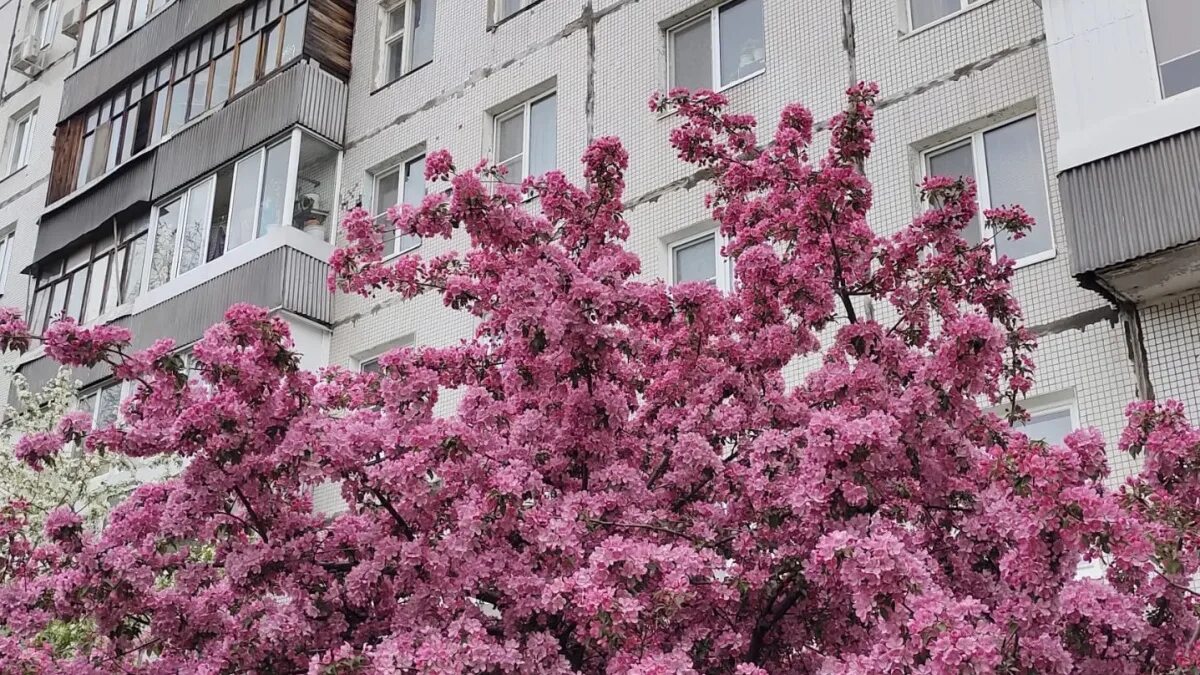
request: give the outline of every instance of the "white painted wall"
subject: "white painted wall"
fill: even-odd
[[[1060,171],[1084,164],[1200,126],[1200,88],[1164,100],[1161,96],[1146,0],[1043,0],[1044,20],[1060,134],[1058,153]]]
[[[314,372],[329,364],[330,344],[330,331],[326,328],[310,321],[287,312],[281,312],[280,316],[290,325],[295,351],[300,355],[300,368]]]

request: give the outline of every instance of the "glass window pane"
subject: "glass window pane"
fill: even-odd
[[[100,20],[96,42],[96,50],[97,52],[111,43],[115,12],[114,8],[111,5],[100,12]]]
[[[1159,70],[1164,98],[1200,87],[1200,51],[1161,65]]]
[[[99,392],[96,406],[96,415],[94,424],[98,427],[108,427],[118,421],[121,398],[121,385],[115,384],[102,388]]]
[[[255,217],[259,182],[261,173],[263,152],[256,152],[251,156],[236,163],[235,179],[231,201],[230,219],[228,225],[226,251],[252,240],[255,229]]]
[[[281,25],[277,23],[264,30],[264,46],[262,60],[263,64],[262,71],[264,75],[273,71],[279,64],[280,33]]]
[[[496,127],[496,156],[500,162],[505,163],[512,158],[520,156],[523,152],[524,138],[524,113],[522,109],[516,113],[498,120]]]
[[[93,262],[92,272],[89,280],[85,311],[83,317],[83,322],[89,322],[95,319],[104,311],[104,295],[107,288],[112,257],[111,253]]]
[[[154,107],[154,113],[150,136],[150,144],[156,144],[159,140],[164,132],[165,120],[168,108],[168,97],[169,89],[165,87],[157,91]]]
[[[132,12],[132,8],[133,0],[118,0],[115,24],[115,32],[117,36],[121,36],[129,30]]]
[[[164,284],[171,279],[176,239],[180,216],[181,201],[177,199],[160,207],[158,217],[154,249],[151,260],[149,287],[152,290]]]
[[[106,170],[109,170],[117,166],[120,159],[121,142],[124,117],[117,117],[112,120],[111,127],[110,143],[106,160]]]
[[[226,101],[229,97],[232,77],[233,55],[232,51],[218,58],[214,65],[211,101],[210,107],[217,107]]]
[[[183,274],[199,266],[205,260],[205,238],[209,225],[209,217],[211,213],[211,203],[213,179],[209,179],[189,191],[185,218],[182,233],[178,274]]]
[[[209,70],[207,67],[198,71],[193,77],[193,86],[191,96],[191,102],[188,114],[189,119],[194,118],[206,111],[208,107]]]
[[[928,175],[957,178],[975,178],[974,160],[971,142],[966,143],[930,154],[928,158]],[[969,226],[962,234],[968,243],[973,246],[979,244],[982,240],[981,218],[977,214],[972,220]]]
[[[705,18],[675,30],[671,34],[671,86],[686,88],[692,90],[713,88],[712,63],[712,31],[711,22],[707,14]]]
[[[399,78],[404,72],[403,66],[404,44],[403,37],[396,37],[389,40],[386,46],[386,63],[387,61],[386,80],[389,82]]]
[[[255,71],[258,54],[258,44],[259,36],[256,34],[241,43],[239,50],[234,92],[241,92],[252,84],[255,79]]]
[[[285,19],[283,50],[281,60],[285,63],[296,57],[300,56],[303,44],[306,6],[288,13]]]
[[[715,235],[709,235],[704,238],[673,248],[674,264],[674,283],[694,281],[703,281],[715,284],[717,275]]]
[[[1037,117],[1030,116],[984,134],[984,142],[991,206],[1021,205],[1037,223],[1021,240],[1014,240],[1007,234],[997,235],[996,251],[1017,260],[1053,249],[1053,231],[1048,210],[1045,175],[1038,133]]]
[[[51,293],[51,289],[47,288],[36,292],[30,316],[30,326],[33,333],[40,333],[44,330],[46,313]]]
[[[410,69],[415,68],[433,60],[433,53],[435,0],[413,0],[414,23],[412,41],[412,53]]]
[[[522,0],[497,0],[497,15],[496,19],[499,20],[504,18],[519,11],[522,6]]]
[[[390,37],[400,33],[404,30],[407,4],[401,3],[388,12],[387,21],[387,35]]]
[[[89,268],[85,267],[73,273],[70,278],[71,279],[66,308],[67,315],[78,320],[82,320]]]
[[[1200,3],[1195,0],[1147,0],[1156,56],[1159,65],[1200,51]]]
[[[403,202],[408,205],[419,206],[424,198],[426,191],[424,176],[425,168],[425,158],[422,156],[408,162],[405,167],[405,172],[403,188]],[[401,252],[410,250],[419,246],[421,242],[420,236],[413,234],[403,234],[398,237],[396,244],[396,251]]]
[[[961,0],[909,0],[912,23],[912,28],[918,28],[957,11],[962,7]]]
[[[173,133],[182,127],[185,123],[189,107],[189,95],[190,79],[186,79],[177,83],[172,87],[170,109],[168,114],[167,133]]]
[[[139,296],[141,291],[143,270],[145,262],[145,250],[148,237],[143,235],[129,244],[126,250],[122,273],[123,279],[121,293],[121,302],[131,302]]]
[[[290,141],[267,149],[261,205],[259,215],[258,236],[262,236],[268,232],[282,225],[284,214],[284,202],[287,197],[286,188],[290,148]]]
[[[208,243],[206,260],[210,261],[224,254],[226,233],[229,219],[234,173],[233,165],[218,172],[216,178]]]
[[[394,170],[382,175],[377,178],[376,182],[375,213],[381,213],[391,206],[399,203],[398,199],[399,191],[399,170]]]
[[[106,165],[112,132],[112,124],[107,122],[98,127],[94,134],[88,174],[87,179],[91,180],[100,176],[106,172]]]
[[[741,0],[727,5],[719,9],[719,20],[721,79],[722,85],[726,85],[764,70],[766,60],[762,0]]]
[[[551,95],[532,104],[530,111],[529,175],[540,175],[557,167],[556,146],[556,95]]]
[[[1017,427],[1032,440],[1042,440],[1051,445],[1061,444],[1064,438],[1074,430],[1072,415],[1070,409],[1066,409],[1043,413],[1031,413],[1029,422]]]

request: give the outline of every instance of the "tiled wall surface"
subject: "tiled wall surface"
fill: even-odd
[[[1037,112],[1057,256],[1018,270],[1016,285],[1030,324],[1042,329],[1037,395],[1074,393],[1081,424],[1099,427],[1112,442],[1120,432],[1124,403],[1136,396],[1135,377],[1122,328],[1112,319],[1091,319],[1108,304],[1071,278],[1055,174],[1058,133],[1040,9],[1030,0],[989,0],[937,25],[906,32],[902,0],[860,0],[853,3],[853,55],[846,48],[843,2],[765,0],[767,71],[727,91],[734,109],[755,114],[765,135],[773,127],[781,107],[794,100],[808,104],[818,118],[829,118],[843,103],[842,92],[853,79],[874,80],[881,86],[877,147],[867,169],[877,188],[872,223],[879,232],[890,232],[908,222],[920,208],[914,186],[922,176],[921,151],[1021,113]],[[414,148],[449,148],[464,166],[489,152],[490,113],[552,82],[558,93],[558,160],[571,178],[580,177],[578,158],[590,135],[619,135],[632,154],[627,182],[632,246],[642,257],[645,276],[665,276],[667,245],[704,223],[703,186],[678,186],[692,172],[673,158],[666,137],[676,120],[647,112],[647,96],[665,87],[666,55],[664,28],[699,5],[693,0],[545,0],[489,30],[483,3],[468,0],[439,1],[433,63],[375,92],[373,70],[377,12],[359,11],[342,195],[369,197],[369,171]],[[406,334],[421,344],[449,344],[470,333],[469,320],[443,309],[435,296],[404,303],[385,298],[367,300],[338,296],[331,362],[353,365],[355,356]],[[458,243],[426,242],[420,252],[429,256]],[[1127,471],[1131,464],[1114,456],[1114,468]],[[798,361],[791,374],[798,377],[806,364]]]

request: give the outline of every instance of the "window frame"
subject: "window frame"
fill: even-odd
[[[404,155],[401,159],[371,173],[372,185],[372,193],[371,197],[373,214],[372,218],[376,222],[386,214],[387,209],[394,205],[383,205],[378,203],[382,192],[380,188],[383,179],[395,172],[397,181],[396,192],[398,200],[395,205],[407,204],[404,200],[404,187],[410,168],[419,161],[423,163],[426,158],[426,153],[423,149]],[[423,243],[423,239],[418,235],[399,235],[394,237],[392,251],[384,251],[383,258],[385,260],[411,252],[419,248]],[[412,244],[402,248],[402,241],[409,236],[414,237],[416,241]],[[429,195],[427,182],[422,173],[421,179],[424,189],[422,196]]]
[[[1144,29],[1149,42],[1149,59],[1157,87],[1158,101],[1163,102],[1191,95],[1200,96],[1200,86],[1193,87],[1170,95],[1166,95],[1165,86],[1162,76],[1162,64],[1158,56],[1158,46],[1154,31],[1154,23],[1151,16],[1150,5],[1151,0],[1144,0],[1140,3],[1144,13]],[[1166,63],[1169,63],[1200,54],[1200,46],[1195,50]]]
[[[29,27],[30,35],[37,35],[39,48],[46,49],[52,45],[57,31],[56,27],[58,10],[57,0],[35,0],[31,5],[31,18],[37,17],[36,21]]]
[[[147,65],[134,81],[77,113],[84,118],[84,130],[75,151],[76,181],[72,194],[203,119],[303,54],[303,31],[309,21],[307,0],[262,0],[247,6]],[[118,151],[114,164],[94,173],[88,141],[94,141],[100,128],[111,122],[110,134],[118,134]],[[297,11],[305,15],[298,25],[301,31],[300,53],[284,61],[284,55],[289,43],[289,20]],[[145,146],[134,149],[142,105],[151,105]],[[230,59],[226,92],[221,93],[216,90],[218,63],[227,55]],[[253,58],[253,71],[244,87],[238,88],[239,68],[245,58]],[[267,54],[265,34],[271,29],[277,32],[274,58]],[[203,104],[197,108],[196,85],[203,78]],[[159,7],[158,0],[147,16],[176,0],[169,0]]]
[[[379,22],[377,42],[377,62],[378,66],[375,78],[375,88],[386,87],[412,72],[432,62],[432,53],[429,61],[414,65],[415,33],[418,12],[414,11],[415,0],[386,0],[379,5]],[[390,48],[397,40],[401,41],[401,58],[400,73],[390,73]],[[404,23],[399,30],[390,33],[386,32],[390,23],[390,14],[402,7],[404,8]],[[433,0],[423,0],[428,3]],[[437,9],[435,4],[434,13]]]
[[[497,154],[500,143],[501,135],[500,131],[501,123],[510,119],[519,114],[523,114],[522,135],[522,148],[520,156],[522,163],[522,174],[518,180],[509,184],[518,185],[531,175],[530,170],[530,143],[532,136],[532,109],[534,105],[546,99],[557,96],[557,88],[528,97],[520,103],[492,116],[492,157],[494,165],[501,166],[518,157],[517,155],[502,159]],[[557,125],[556,123],[555,146],[555,153],[557,157]],[[557,100],[555,106],[555,112],[557,116]]]
[[[725,7],[741,1],[742,0],[726,0],[696,15],[681,21],[666,29],[667,57],[667,76],[668,90],[678,86],[675,82],[675,36],[680,31],[705,21],[709,22],[710,56],[710,90],[719,93],[732,88],[766,73],[769,60],[766,54],[766,31],[765,2],[763,21],[763,42],[764,56],[762,68],[750,74],[741,77],[726,84],[721,84],[721,68],[720,11]]]
[[[982,211],[995,207],[991,202],[991,189],[988,178],[984,138],[989,132],[1029,118],[1039,118],[1038,110],[1028,112],[1005,118],[1001,121],[957,137],[952,140],[924,150],[920,156],[922,176],[932,176],[929,159],[933,156],[966,144],[971,144],[973,166],[975,173],[976,195],[981,241],[987,241],[997,235],[988,225]],[[1050,247],[1044,251],[1014,260],[1014,268],[1018,269],[1057,257],[1057,243],[1055,235],[1053,208],[1050,199],[1050,187],[1041,124],[1035,121],[1046,210],[1049,221],[1043,225],[1050,228]],[[997,259],[1000,253],[993,240],[993,259]]]
[[[131,387],[129,382],[109,379],[93,385],[79,392],[76,398],[76,411],[91,413],[91,422],[94,428],[101,428],[99,415],[100,411],[101,396],[103,392],[116,388],[119,394],[111,426],[119,426],[123,421],[121,406],[131,393]],[[84,408],[84,404],[89,398],[93,399],[87,406],[90,410]]]
[[[130,270],[130,257],[139,239],[149,243],[149,223],[144,229],[138,220],[114,226],[112,240],[107,243],[102,239],[85,244],[88,250],[86,260],[67,267],[70,257],[56,259],[51,269],[58,270],[52,274],[43,271],[31,277],[28,318],[30,326],[35,332],[41,332],[51,321],[56,309],[50,298],[57,301],[54,290],[65,282],[67,298],[71,297],[75,274],[86,269],[83,280],[84,288],[80,303],[80,316],[74,317],[82,325],[96,324],[132,302],[133,298],[125,296],[131,272],[143,277],[144,270]],[[110,257],[103,271],[105,275],[99,312],[94,316],[87,316],[97,262]],[[39,316],[37,311],[38,302],[43,292],[50,294]],[[148,247],[142,248],[142,265],[146,268]],[[139,282],[134,298],[141,295],[146,288]],[[108,296],[114,290],[118,297],[114,300]]]
[[[5,293],[9,276],[9,269],[12,257],[12,249],[15,242],[15,224],[7,231],[0,235],[0,297],[2,297]]]
[[[1029,416],[1029,422],[1012,428],[1017,431],[1021,431],[1034,421],[1037,416],[1069,411],[1071,424],[1071,433],[1080,429],[1081,425],[1077,398],[1071,390],[1034,396],[1025,400],[1030,403],[1021,406]]]
[[[4,145],[5,161],[5,167],[4,176],[13,175],[28,165],[29,155],[32,143],[32,138],[36,124],[39,106],[35,104],[28,109],[10,118],[8,127],[7,140]],[[15,135],[24,123],[24,130],[20,140],[19,149],[16,144],[18,140]]]
[[[75,68],[81,67],[145,23],[163,9],[172,4],[176,0],[100,0],[94,4],[85,2],[80,22],[81,32],[75,52]],[[97,47],[100,34],[99,26],[103,21],[102,13],[112,9],[112,20],[108,28],[107,42],[103,46]],[[124,15],[126,25],[122,28],[117,21]],[[91,37],[91,45],[84,45],[85,39]],[[144,12],[139,11],[144,8]]]
[[[496,26],[512,17],[541,2],[541,0],[519,0],[520,6],[515,10],[508,14],[500,15],[503,8],[503,0],[491,0],[489,11],[489,23],[490,27]]]
[[[715,260],[715,285],[721,292],[730,292],[733,287],[733,265],[731,260],[725,256],[721,252],[725,245],[725,239],[718,227],[710,227],[702,231],[673,240],[667,243],[667,259],[668,263],[667,276],[668,285],[673,286],[685,282],[676,280],[677,264],[677,251],[709,238],[713,239]]]
[[[919,25],[914,25],[913,18],[913,0],[905,0],[905,8],[908,30],[907,32],[911,34],[940,24],[950,20],[968,11],[984,4],[991,0],[959,0],[959,8],[938,18]]]

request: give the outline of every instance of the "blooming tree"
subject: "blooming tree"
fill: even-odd
[[[24,522],[22,536],[31,546],[41,542],[45,517],[57,508],[65,506],[80,514],[93,530],[98,528],[112,505],[135,488],[134,477],[137,467],[124,455],[86,452],[76,445],[56,452],[47,466],[40,462],[28,463],[23,453],[29,446],[19,441],[22,436],[56,431],[65,418],[77,416],[78,386],[69,369],[63,368],[40,390],[33,390],[21,374],[13,376],[15,404],[4,413],[5,427],[0,434],[0,504],[7,505],[11,515]]]
[[[1060,446],[1030,440],[1010,426],[1031,383],[1033,342],[1011,293],[1012,262],[959,236],[976,213],[971,183],[932,177],[920,187],[931,208],[894,234],[880,236],[866,224],[873,192],[863,170],[871,150],[874,86],[851,88],[848,108],[828,123],[830,151],[810,158],[814,119],[801,106],[786,107],[771,142],[759,143],[753,118],[726,113],[719,94],[675,92],[651,102],[682,114],[671,140],[681,159],[712,176],[708,205],[737,264],[735,289],[640,280],[621,205],[626,153],[615,138],[598,139],[586,152],[582,187],[553,172],[510,187],[487,165],[458,172],[446,152],[429,154],[425,176],[451,188],[388,212],[398,231],[468,241],[465,251],[383,261],[383,236],[361,209],[346,216],[349,245],[333,256],[331,284],[355,293],[440,294],[448,307],[478,319],[475,338],[452,347],[404,347],[383,356],[384,373],[301,372],[285,323],[265,310],[235,305],[193,350],[201,382],[189,379],[169,340],[130,354],[125,330],[57,322],[44,337],[47,353],[69,365],[109,364],[116,378],[135,383],[120,426],[91,430],[72,424],[28,440],[22,452],[34,463],[50,461],[64,439],[81,439],[88,451],[187,460],[179,476],[138,488],[93,536],[65,509],[46,521],[49,544],[0,559],[0,671],[94,673],[690,672],[1187,673],[1197,663],[1197,603],[1188,583],[1197,570],[1200,438],[1176,404],[1132,403],[1120,450],[1145,455],[1145,469],[1118,491],[1108,491],[1105,447],[1097,431],[1076,431]],[[1017,206],[984,213],[993,229],[1021,235],[1030,219]],[[313,511],[312,490],[338,483],[347,508],[333,515]],[[27,348],[31,338],[18,316],[0,316],[0,346]],[[801,377],[783,374],[798,358],[820,353],[820,365]],[[1080,562],[1104,560],[1106,579],[1077,579]],[[65,649],[45,637],[51,629],[74,636]]]

